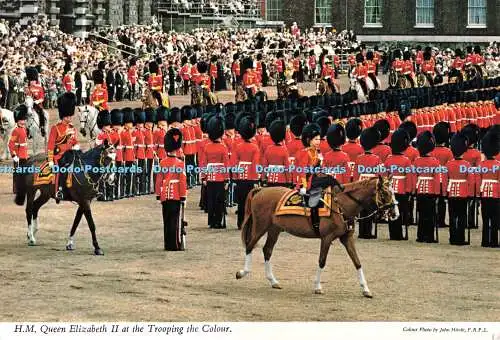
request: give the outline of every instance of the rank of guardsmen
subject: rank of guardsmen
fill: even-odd
[[[393,188],[402,214],[397,220],[389,222],[389,239],[394,240],[408,240],[408,226],[417,225],[417,242],[438,243],[438,228],[449,228],[449,243],[453,245],[469,245],[468,230],[482,226],[482,247],[499,247],[500,175],[499,145],[500,129],[500,78],[487,80],[477,86],[467,85],[460,89],[449,84],[423,90],[413,89],[388,92],[380,91],[377,101],[360,104],[342,104],[342,98],[335,94],[328,98],[306,97],[294,100],[248,100],[244,102],[176,108],[168,108],[161,105],[156,109],[125,108],[108,110],[102,75],[97,71],[93,76],[103,87],[93,96],[99,109],[97,124],[101,131],[96,140],[97,146],[107,141],[116,146],[117,182],[112,186],[103,182],[99,188],[99,201],[112,201],[142,195],[154,194],[162,206],[166,250],[181,250],[185,248],[186,222],[183,213],[190,189],[201,185],[200,208],[207,213],[207,227],[214,229],[227,229],[227,208],[237,204],[237,228],[241,228],[246,196],[251,189],[258,186],[283,186],[296,189],[302,196],[316,187],[313,175],[297,170],[301,167],[339,168],[344,170],[331,173],[340,185],[380,175],[393,174]],[[69,91],[59,98],[59,122],[50,129],[47,159],[49,166],[55,166],[66,150],[79,148],[76,131],[72,123],[76,100]],[[17,167],[27,160],[26,106],[20,104],[15,111],[16,127],[13,131],[8,148]],[[359,238],[376,239],[379,220],[363,210],[359,222]],[[56,177],[56,201],[69,199],[65,193],[66,182]],[[317,208],[311,211],[310,227],[317,228],[319,221]]]

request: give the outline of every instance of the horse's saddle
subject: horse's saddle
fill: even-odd
[[[40,170],[39,171],[34,173],[33,178],[33,182],[34,186],[50,184],[55,184],[55,174],[51,171],[53,170],[49,167],[49,163],[48,161],[44,161],[40,166]]]
[[[308,199],[304,198],[295,190],[290,190],[283,195],[277,205],[275,212],[275,216],[286,215],[294,215],[309,216],[311,215],[310,208],[319,206],[318,211],[320,217],[326,217],[330,216],[330,207],[337,212],[340,211],[336,203],[332,202],[331,187],[324,190],[321,188],[315,188],[309,192]],[[322,198],[323,202],[320,202]],[[324,201],[327,204],[323,204]]]

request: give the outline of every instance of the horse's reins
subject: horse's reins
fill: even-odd
[[[84,176],[87,181],[92,187],[93,191],[98,191],[98,189],[100,182],[104,181],[106,176],[100,176],[97,182],[93,182],[90,176],[85,172],[83,172]],[[104,153],[101,153],[99,161],[99,166],[103,167],[103,163]],[[84,185],[79,181],[77,176],[76,175],[75,177],[73,172],[72,174],[79,185]],[[81,168],[85,167],[84,166],[82,162],[81,158],[78,158]],[[72,164],[75,164],[76,154],[73,154],[73,159]]]

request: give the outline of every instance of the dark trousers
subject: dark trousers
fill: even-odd
[[[465,229],[467,226],[467,206],[468,198],[451,197],[448,198],[449,212],[449,226],[450,244],[455,245],[463,245],[465,242]]]
[[[16,191],[16,183],[18,183],[18,181],[22,181],[25,179],[25,175],[21,173],[18,173],[14,172],[13,175],[13,192],[15,195]],[[27,159],[19,159],[19,161],[16,165],[16,163],[13,164],[14,168],[19,167],[21,168],[27,165]]]
[[[398,204],[400,215],[395,221],[389,220],[388,224],[389,234],[390,240],[402,240],[407,239],[408,235],[403,236],[403,229],[407,225],[408,221],[409,196],[409,195],[405,194],[395,194],[395,197],[399,204]]]
[[[131,171],[134,164],[134,162],[130,161],[126,161],[125,163],[125,167],[126,171],[123,175],[122,188],[123,195],[121,195],[125,197],[129,197],[133,196],[132,193],[132,188],[133,178],[134,174]]]
[[[114,199],[121,199],[123,196],[122,185],[123,179],[123,175],[122,170],[124,163],[120,161],[117,161],[116,164],[117,171],[116,175],[116,179],[114,189]]]
[[[138,172],[134,175],[133,190],[133,194],[136,195],[143,195],[148,193],[147,190],[147,178],[146,163],[146,159],[139,159],[137,160]]]
[[[152,173],[153,159],[146,159],[146,191],[144,191],[148,194],[153,193],[154,191],[154,187],[153,189],[151,188],[152,182]]]
[[[446,225],[445,221],[446,211],[446,204],[445,197],[443,196],[439,196],[437,200],[437,226],[440,227],[445,227]]]
[[[190,80],[183,80],[183,95],[187,95],[189,91],[190,84]]]
[[[253,188],[257,181],[251,180],[237,180],[236,183],[235,194],[236,192],[236,202],[238,205],[237,223],[238,229],[241,229],[245,214],[245,204],[248,194]]]
[[[500,217],[500,200],[496,198],[481,198],[481,209],[483,225],[481,247],[499,247],[499,239]]]
[[[376,237],[373,231],[373,225],[374,217],[372,216],[368,218],[363,218],[367,216],[372,212],[370,212],[366,210],[362,210],[359,217],[364,219],[359,220],[359,233],[358,238],[367,239],[377,238]]]
[[[224,182],[207,182],[206,193],[207,191],[207,197],[208,221],[208,225],[212,228],[220,228],[225,227],[222,222],[225,211],[225,195]]]
[[[182,238],[181,215],[180,217],[181,202],[176,200],[167,200],[162,202],[162,210],[164,233],[164,249],[171,251],[183,250]]]
[[[129,100],[131,101],[135,100],[135,96],[136,84],[130,84],[129,87]]]
[[[207,202],[207,186],[203,185],[202,184],[200,191],[200,198],[199,205],[200,209],[204,211],[206,213],[208,213]]]
[[[185,161],[186,169],[189,165],[190,166],[190,170],[186,173],[187,179],[188,188],[192,188],[196,183],[196,179],[195,166],[195,154],[191,154],[189,155],[185,155]]]
[[[477,223],[476,225],[476,221],[477,207],[476,200],[472,199],[468,201],[468,224],[469,228],[473,229],[477,229],[478,227]]]
[[[418,216],[417,237],[417,242],[425,242],[429,243],[436,242],[434,237],[434,233],[436,226],[436,196],[427,194],[418,194],[417,197],[417,212]]]
[[[408,215],[410,225],[416,225],[415,203],[416,199],[414,195],[410,195],[409,202],[409,217]]]

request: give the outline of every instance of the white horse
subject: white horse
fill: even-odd
[[[80,132],[84,137],[88,136],[91,147],[95,147],[95,141],[97,136],[100,132],[100,130],[97,126],[98,109],[93,106],[88,105],[85,105],[77,107],[77,111],[79,115],[80,127]]]
[[[371,79],[372,78],[366,77],[367,94],[365,94],[361,85],[358,81],[356,77],[351,77],[350,80],[350,89],[356,91],[357,95],[357,101],[361,103],[365,103],[368,101],[369,95],[370,92],[375,89],[375,85]],[[378,81],[379,89],[380,87],[380,81]]]
[[[9,110],[0,108],[0,137],[3,141],[4,146],[2,155],[0,153],[0,160],[7,160],[10,158],[10,154],[8,150],[8,142],[13,130],[15,127],[14,113]]]
[[[45,148],[40,152],[44,152],[48,142],[49,126],[49,117],[47,111],[43,110],[43,112],[45,119],[45,124],[44,128],[46,133],[44,137],[41,134],[41,128],[38,113],[33,109],[34,103],[33,98],[26,95],[25,104],[28,109],[28,115],[26,125],[28,132],[28,136],[32,138],[33,142],[33,155],[39,154],[39,143],[42,138],[44,143],[42,147]]]

